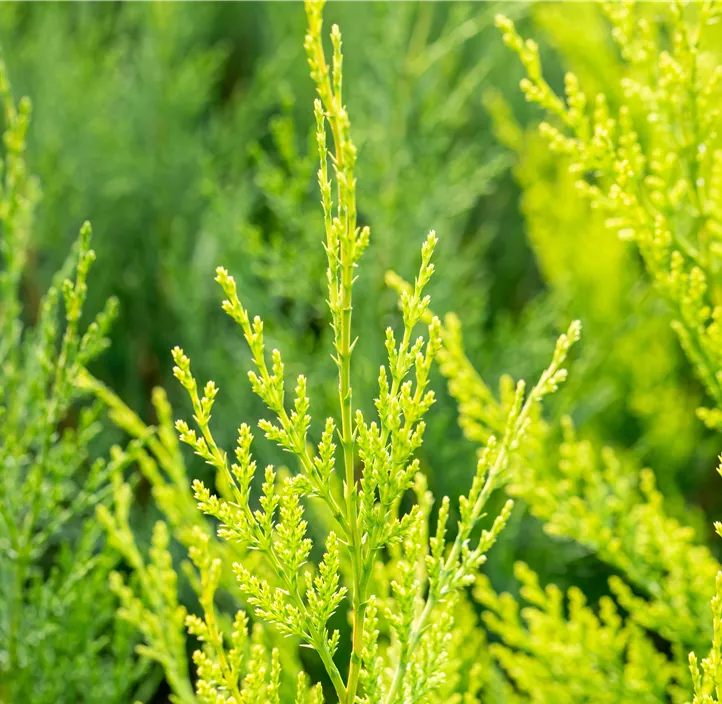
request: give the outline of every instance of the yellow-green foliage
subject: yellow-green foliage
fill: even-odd
[[[190,554],[191,562],[181,563],[183,574],[200,601],[200,613],[215,619],[213,601],[218,598],[238,600],[231,564],[240,560],[252,571],[264,570],[257,553],[249,553],[237,545],[216,539],[213,530],[197,509],[173,424],[171,410],[164,392],[156,388],[153,398],[158,424],[150,428],[108,388],[86,373],[77,380],[80,387],[93,392],[106,407],[113,422],[133,438],[126,450],[112,448],[119,468],[134,463],[152,487],[153,497],[165,520],[156,521],[147,552],[138,542],[130,520],[130,509],[133,487],[118,470],[113,473],[113,501],[110,507],[98,506],[97,516],[107,533],[111,544],[123,558],[132,572],[128,580],[118,572],[111,573],[110,587],[120,600],[120,616],[139,631],[145,641],[136,648],[142,656],[161,665],[175,701],[185,704],[203,701],[208,692],[195,692],[187,660],[187,630],[197,637],[201,618],[181,604],[184,582],[179,582],[180,572],[171,555],[171,538]],[[251,672],[257,662],[264,662],[268,642],[278,645],[279,638],[256,627],[250,652],[236,653],[242,659],[251,657],[247,665],[238,666],[236,674]],[[297,672],[300,668],[292,647],[285,647],[280,650],[284,672]],[[252,679],[247,684],[248,701],[262,702],[267,695],[265,685]],[[214,658],[213,646],[208,655],[198,649],[193,661],[206,663],[206,657]],[[224,613],[217,620],[230,630],[231,622]],[[242,612],[238,612],[239,624],[244,619]],[[219,488],[226,486],[219,476]],[[233,625],[233,632],[243,633]]]
[[[716,182],[721,153],[713,126],[717,113],[714,100],[721,71],[704,48],[719,11],[714,3],[654,7],[668,12],[670,46],[665,49],[659,28],[643,16],[646,10],[631,3],[611,3],[605,7],[626,64],[620,83],[621,105],[615,105],[602,93],[587,95],[574,74],[565,77],[565,101],[556,95],[542,77],[537,44],[519,37],[509,19],[498,19],[506,43],[520,55],[528,76],[521,84],[528,99],[541,105],[551,117],[538,129],[573,180],[575,191],[590,202],[592,235],[606,237],[605,230],[636,243],[655,289],[671,310],[672,325],[713,406],[698,413],[710,427],[717,427],[721,406],[717,299],[719,191]],[[558,588],[539,589],[536,576],[522,565],[517,571],[524,599],[532,605],[521,611],[512,596],[497,596],[486,581],[479,581],[477,595],[490,610],[487,622],[502,637],[503,645],[495,647],[497,658],[518,686],[536,701],[664,701],[667,696],[683,702],[689,695],[685,653],[709,639],[708,599],[714,594],[714,576],[720,567],[706,548],[697,544],[693,531],[667,515],[652,474],[607,448],[598,453],[589,442],[578,441],[568,420],[557,461],[551,461],[553,435],[540,424],[508,484],[509,493],[523,498],[552,535],[578,540],[621,573],[610,580],[611,591],[629,616],[623,622],[610,599],[601,600],[598,616],[586,607],[579,591],[571,590],[567,614]],[[443,333],[442,368],[459,403],[462,424],[470,436],[482,441],[497,424],[504,397],[497,403],[464,355],[457,324],[451,317]],[[719,676],[719,597],[713,597],[713,647],[699,674],[692,657],[696,701],[708,701]],[[663,662],[643,633],[656,632],[671,645],[671,659]],[[541,246],[542,262],[551,275],[563,275],[565,261]],[[533,220],[538,203],[535,182],[529,179],[527,206]],[[614,270],[624,271],[616,246],[610,248]],[[518,147],[521,136],[507,125],[503,134]],[[539,242],[550,235],[544,226],[536,226]],[[593,685],[598,675],[612,688]]]
[[[581,318],[588,333],[584,351],[568,393],[578,413],[592,418],[595,429],[588,423],[586,432],[599,434],[599,440],[628,433],[629,424],[639,425],[638,451],[661,462],[659,479],[667,494],[677,490],[673,475],[687,471],[688,458],[700,441],[701,431],[690,411],[700,404],[700,393],[691,383],[669,326],[666,312],[643,274],[642,262],[634,255],[634,243],[618,237],[618,227],[609,225],[609,212],[580,192],[580,175],[594,183],[603,176],[603,170],[582,165],[576,155],[550,150],[547,131],[534,126],[522,131],[502,97],[495,92],[484,97],[500,139],[519,155],[514,175],[522,189],[521,204],[528,238],[542,275],[550,290],[550,304]],[[568,78],[584,87],[590,105],[600,93],[614,110],[626,102],[635,126],[646,140],[646,104],[625,101],[623,87],[637,71],[625,62],[611,41],[609,23],[596,3],[538,3],[532,7],[535,23],[580,79]],[[633,11],[653,19],[667,10],[665,5],[649,3]],[[584,32],[574,31],[573,27],[584,27]]]
[[[233,591],[234,579],[228,566],[239,559],[256,574],[264,571],[259,552],[248,553],[235,543],[215,540],[194,504],[182,464],[171,450],[178,447],[174,432],[168,435],[169,411],[163,393],[157,390],[155,399],[160,425],[156,428],[147,427],[112,392],[86,374],[79,383],[104,401],[115,423],[136,438],[123,454],[116,448],[116,462],[123,457],[125,466],[134,459],[153,486],[153,492],[180,544],[189,548],[196,570],[183,569],[200,597],[200,615],[190,614],[178,603],[178,576],[170,561],[168,529],[163,521],[156,522],[148,558],[141,553],[127,518],[132,486],[122,481],[120,472],[114,472],[114,503],[111,511],[101,507],[97,513],[114,546],[125,559],[133,574],[126,584],[118,573],[111,574],[111,587],[121,601],[120,616],[138,629],[144,640],[137,652],[162,666],[176,702],[216,701],[208,681],[220,681],[229,674],[219,642],[222,633],[245,633],[245,615],[239,610],[232,624],[226,613],[214,611],[222,588],[224,602]],[[436,691],[427,692],[425,701],[465,704],[472,701],[513,702],[518,700],[486,652],[486,638],[469,601],[463,598],[451,600],[433,616],[441,634],[446,633],[445,658],[433,661]],[[374,595],[369,599],[368,621],[363,648],[365,662],[374,663],[361,673],[366,701],[376,702],[378,690],[371,678],[383,676],[383,668],[394,647],[389,641],[393,611],[392,582],[405,570],[401,549],[393,546],[389,563],[376,562],[371,579]],[[242,701],[264,702],[269,696],[266,669],[273,664],[272,657],[279,658],[282,673],[281,702],[297,695],[290,675],[299,670],[294,639],[275,638],[273,629],[265,633],[258,623],[253,630],[252,659],[234,670],[243,676],[255,672],[257,676],[241,683]],[[194,654],[194,662],[206,672],[197,692],[193,691],[185,657],[187,629],[204,642],[214,641]],[[417,474],[413,489],[420,512],[420,529],[427,537],[429,517],[433,501],[422,474]],[[416,566],[418,578],[426,579],[426,551],[422,551]],[[306,676],[299,673],[299,703],[304,701]],[[165,471],[159,471],[160,462],[177,476],[177,484],[168,481]],[[309,702],[321,701],[321,690],[314,687],[308,694]],[[266,647],[269,641],[275,648],[271,654]],[[324,519],[314,509],[313,518]]]
[[[686,10],[681,2],[654,8],[669,14],[668,23],[658,25],[645,16],[642,4],[610,3],[605,6],[627,67],[620,80],[622,105],[613,105],[604,93],[588,95],[572,72],[565,76],[565,100],[557,96],[543,78],[536,42],[520,39],[509,20],[499,19],[506,43],[518,53],[529,75],[521,84],[527,98],[547,110],[550,119],[538,128],[553,152],[568,159],[578,192],[600,213],[606,227],[636,244],[656,289],[671,308],[674,329],[714,405],[722,406],[722,395],[716,374],[720,367],[716,302],[720,198],[719,177],[720,151],[714,127],[718,112],[714,105],[722,72],[708,46],[714,48],[715,34],[707,28],[715,24],[720,10],[715,3],[705,2]],[[700,414],[710,426],[717,426],[718,412],[701,410]],[[667,27],[671,36],[670,47],[664,46],[659,27]]]
[[[144,635],[139,653],[162,664],[176,702],[322,702],[324,693],[345,704],[516,702],[718,702],[722,686],[720,565],[700,535],[684,521],[680,495],[667,502],[637,449],[608,447],[602,424],[578,430],[566,416],[559,427],[541,418],[540,401],[566,379],[565,359],[581,328],[574,322],[557,343],[550,366],[531,390],[504,376],[495,395],[466,356],[458,317],[435,318],[425,291],[433,273],[434,232],[421,247],[421,268],[412,286],[390,272],[386,281],[399,292],[402,326],[388,329],[376,399],[354,399],[356,284],[372,236],[357,204],[357,152],[343,95],[341,35],[337,25],[331,29],[332,58],[328,63],[322,39],[322,3],[308,2],[306,52],[318,94],[314,109],[331,332],[331,353],[338,379],[335,416],[313,423],[308,379],[300,374],[289,391],[281,351],[266,349],[263,321],[243,306],[235,278],[218,267],[224,311],[240,326],[254,364],[248,381],[269,412],[257,425],[266,439],[287,452],[296,468],[257,467],[252,426],[241,422],[233,453],[217,442],[211,417],[219,390],[214,381],[198,384],[183,349],[173,349],[174,373],[190,397],[194,420],[174,423],[180,438],[213,469],[213,479],[193,480],[193,501],[165,398],[157,395],[158,429],[148,428],[107,389],[86,375],[80,380],[109,406],[115,422],[135,438],[125,453],[116,450],[113,505],[97,514],[131,569],[129,578],[111,577],[124,617]],[[718,318],[722,148],[717,133],[716,4],[604,5],[617,50],[606,46],[586,62],[578,36],[561,28],[552,37],[580,67],[579,76],[567,73],[563,98],[543,78],[537,44],[518,35],[511,20],[498,18],[505,42],[520,56],[527,74],[522,91],[550,115],[536,132],[522,132],[499,97],[488,98],[500,138],[521,156],[517,172],[532,247],[554,302],[587,318],[597,336],[569,395],[590,393],[583,420],[605,396],[600,368],[613,380],[612,398],[643,425],[642,441],[655,459],[669,450],[679,470],[701,436],[692,410],[708,397],[698,416],[713,430],[722,427],[722,364]],[[530,566],[516,564],[519,598],[498,592],[479,571],[513,509],[509,499],[494,519],[484,522],[491,494],[498,489],[521,502],[554,541],[573,541],[611,570],[607,595],[591,605],[579,588],[544,587]],[[419,455],[434,394],[429,388],[434,360],[446,378],[465,435],[478,446],[478,466],[469,491],[454,505],[445,497],[435,511]],[[136,460],[166,518],[157,524],[146,556],[133,537],[129,513],[131,489],[119,469]],[[171,534],[191,555],[186,572],[200,607],[190,614],[182,602],[170,547]],[[326,678],[312,687],[300,669],[299,645],[311,650]],[[668,326],[669,321],[702,387],[690,387]],[[195,683],[184,660],[185,630],[201,643],[194,655]],[[600,32],[597,9],[586,5],[573,11]],[[279,122],[275,142],[290,163],[295,162]],[[474,583],[473,595],[484,610],[480,624],[467,590]],[[555,7],[537,10],[552,27]],[[279,176],[259,155],[261,174]],[[299,182],[311,166],[302,161]],[[276,179],[268,192],[284,190]]]
[[[690,653],[689,659],[690,669],[692,676],[694,693],[693,704],[707,704],[722,701],[722,657],[721,653],[722,637],[722,572],[718,572],[716,582],[716,593],[711,602],[713,621],[713,633],[712,646],[708,655],[700,663],[695,653]]]
[[[338,369],[338,419],[327,418],[317,446],[308,439],[312,424],[306,378],[298,376],[292,406],[286,400],[284,364],[278,349],[266,356],[261,318],[251,318],[239,300],[234,279],[220,267],[216,277],[225,294],[224,309],[241,327],[257,369],[248,374],[253,389],[272,415],[258,423],[265,436],[296,457],[300,472],[281,481],[273,467],[266,467],[259,508],[254,509],[250,496],[256,468],[249,425],[240,425],[234,463],[214,439],[210,420],[218,389],[211,380],[200,390],[183,350],[174,349],[175,374],[191,398],[197,431],[181,420],[176,423],[181,439],[224,477],[232,498],[217,497],[200,480],[193,483],[200,510],[219,521],[219,538],[260,552],[278,580],[276,585],[238,561],[233,564],[238,583],[256,617],[273,625],[280,633],[296,636],[318,653],[338,700],[350,704],[360,699],[370,702],[430,701],[445,682],[448,637],[453,621],[452,605],[465,586],[469,586],[509,515],[512,503],[507,503],[490,527],[472,542],[472,532],[480,521],[490,492],[503,478],[541,400],[566,378],[565,357],[580,333],[578,323],[559,339],[551,364],[527,395],[522,381],[514,388],[499,438],[489,436],[468,495],[460,498],[458,530],[447,549],[446,525],[450,509],[449,499],[441,501],[435,534],[426,544],[423,509],[418,503],[408,512],[401,511],[401,500],[413,484],[421,466],[413,456],[422,442],[425,426],[423,418],[435,399],[427,387],[431,364],[440,347],[440,323],[435,317],[428,322],[428,334],[413,340],[413,331],[427,310],[430,299],[422,293],[434,270],[430,260],[437,240],[432,232],[422,248],[420,272],[410,293],[402,296],[403,329],[399,340],[391,327],[386,332],[387,365],[381,366],[375,420],[369,422],[353,404],[350,363],[355,344],[351,326],[352,298],[357,266],[370,240],[370,230],[357,224],[355,163],[357,156],[343,99],[341,37],[338,27],[331,28],[333,59],[328,65],[321,38],[322,3],[306,3],[309,26],[305,46],[319,97],[315,105],[320,166],[318,176],[324,217],[329,307],[333,332],[333,357]],[[214,630],[209,586],[204,622],[193,622],[192,632],[209,634],[208,661],[202,660],[197,694],[206,701],[239,701],[227,640]],[[384,606],[392,643],[379,662],[373,574],[386,549],[400,551]],[[316,569],[308,568],[313,541],[308,536],[303,504],[308,498],[323,502],[333,518],[335,528],[326,536],[324,557]],[[330,618],[347,597],[350,603],[351,632],[349,665],[341,670],[335,658],[342,634],[329,626]],[[275,693],[277,668],[273,654],[266,685]],[[222,564],[211,562],[209,584]],[[334,479],[337,459],[344,484]],[[362,466],[362,479],[356,480],[357,463]]]
[[[641,445],[644,452],[666,456],[670,471],[681,471],[699,435],[692,410],[700,403],[699,394],[684,378],[684,367],[664,311],[642,277],[641,268],[628,243],[620,239],[615,231],[607,227],[603,215],[578,194],[576,187],[577,176],[570,168],[570,160],[550,152],[545,141],[534,128],[524,132],[514,123],[500,95],[487,95],[485,103],[494,116],[497,132],[520,156],[514,172],[522,191],[521,202],[528,237],[544,280],[549,287],[550,303],[581,318],[589,335],[583,356],[567,394],[576,408],[591,418],[601,414],[610,426],[624,411],[640,423],[643,434]],[[675,486],[665,475],[665,487]],[[661,418],[658,412],[660,406],[667,410]],[[550,208],[549,203],[558,203],[564,206]]]
[[[689,654],[689,664],[693,682],[694,695],[692,704],[708,704],[722,700],[722,571],[719,571],[716,576],[715,593],[711,600],[712,620],[712,645],[708,655],[700,663],[695,652]],[[722,536],[722,523],[714,522],[717,535]],[[717,471],[722,475],[722,464]]]
[[[571,423],[567,420],[564,439],[557,452],[550,453],[547,464],[522,472],[510,483],[509,492],[526,500],[533,514],[545,522],[545,529],[550,535],[573,539],[592,550],[603,560],[620,571],[634,588],[644,595],[646,599],[638,599],[629,587],[618,578],[613,578],[609,584],[621,604],[641,626],[655,631],[684,650],[704,642],[707,635],[707,602],[712,592],[714,576],[719,566],[706,547],[698,544],[693,530],[666,514],[663,498],[655,486],[654,474],[648,469],[642,469],[621,457],[608,447],[597,452],[589,442],[576,440]]]
[[[542,589],[535,573],[522,563],[516,563],[515,574],[521,585],[522,606],[509,594],[496,594],[486,578],[480,576],[474,591],[475,596],[487,610],[484,614],[484,622],[503,642],[489,645],[492,653],[521,692],[532,702],[664,702],[673,669],[640,627],[633,624],[625,624],[613,600],[605,596],[596,608],[589,606],[583,593],[578,588],[571,588],[565,598],[561,590],[552,584]]]
[[[543,521],[545,530],[551,536],[578,542],[625,576],[611,578],[608,586],[629,615],[629,626],[656,632],[672,645],[675,681],[687,685],[687,655],[691,649],[704,647],[710,636],[708,603],[714,592],[714,578],[720,567],[708,549],[699,543],[693,530],[667,514],[662,496],[656,488],[653,473],[607,447],[599,451],[588,441],[578,440],[570,420],[564,419],[564,436],[561,445],[545,422],[536,416],[532,421],[504,483],[507,493],[524,501],[533,515]],[[502,380],[499,401],[481,379],[464,353],[458,320],[451,314],[442,329],[442,347],[438,355],[441,371],[448,379],[450,391],[459,404],[460,422],[468,437],[483,446],[489,436],[497,432],[509,404],[513,382],[507,378]],[[402,292],[407,286],[394,275],[389,275],[388,282]],[[673,682],[669,691],[678,692]]]

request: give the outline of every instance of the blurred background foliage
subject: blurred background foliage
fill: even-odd
[[[192,356],[199,379],[213,378],[221,389],[214,416],[218,439],[230,446],[239,423],[261,414],[245,375],[250,361],[237,329],[223,314],[213,272],[222,263],[235,277],[248,310],[265,318],[269,344],[284,351],[289,374],[307,373],[315,417],[329,414],[336,394],[324,295],[324,259],[315,149],[311,141],[313,91],[303,51],[304,15],[301,3],[1,3],[0,39],[16,93],[31,96],[34,114],[27,158],[43,189],[24,291],[30,315],[85,219],[92,220],[98,263],[89,289],[88,316],[95,314],[111,294],[121,301],[110,348],[91,370],[148,423],[155,422],[151,390],[162,385],[177,408],[184,398],[171,373],[170,348],[178,343]],[[588,89],[614,95],[622,64],[603,15],[595,3],[337,3],[328,6],[327,21],[340,23],[344,36],[346,93],[359,155],[359,219],[372,227],[372,245],[366,257],[354,320],[360,340],[355,360],[355,400],[370,404],[382,356],[383,329],[395,320],[396,300],[382,280],[390,267],[408,278],[416,270],[421,239],[433,227],[440,237],[432,306],[437,313],[456,311],[463,321],[468,355],[492,386],[503,372],[532,378],[543,368],[559,331],[580,317],[585,332],[567,384],[551,408],[552,421],[570,412],[581,436],[622,450],[655,470],[671,511],[694,523],[703,539],[722,502],[713,488],[715,444],[693,413],[703,397],[671,332],[667,312],[646,281],[635,249],[617,238],[576,193],[564,161],[551,155],[534,128],[540,112],[525,104],[517,85],[523,71],[506,51],[492,21],[501,10],[539,42],[550,82],[558,89],[566,69],[574,70]],[[605,568],[580,548],[546,537],[521,504],[490,559],[488,574],[499,589],[511,587],[511,562],[521,557],[546,580],[583,585],[590,596],[606,589]],[[437,378],[438,399],[421,458],[434,494],[459,495],[475,469],[473,445],[463,442],[454,404]],[[136,522],[150,531],[154,510],[143,485],[137,486]],[[258,442],[259,464],[284,461],[270,443]],[[197,458],[188,458],[190,476],[206,472]]]

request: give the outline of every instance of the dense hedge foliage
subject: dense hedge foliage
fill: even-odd
[[[722,592],[713,523],[722,513],[716,458],[722,415],[719,258],[722,227],[722,148],[718,131],[722,62],[718,3],[380,3],[238,3],[2,4],[0,22],[3,145],[0,298],[0,702],[349,702],[712,702],[722,696]]]

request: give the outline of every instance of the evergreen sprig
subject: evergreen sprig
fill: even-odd
[[[275,468],[266,466],[257,509],[250,497],[256,471],[250,426],[240,425],[234,462],[214,440],[210,420],[218,389],[211,380],[201,390],[192,373],[189,359],[180,348],[173,349],[174,373],[191,398],[196,429],[181,419],[175,424],[181,439],[221,475],[230,489],[228,500],[215,494],[200,480],[192,484],[200,510],[219,521],[218,536],[262,553],[278,581],[276,586],[238,562],[233,567],[240,587],[257,616],[285,634],[298,636],[319,654],[339,701],[351,704],[373,692],[374,702],[419,701],[439,689],[444,679],[436,667],[446,659],[447,634],[454,619],[448,605],[471,583],[509,516],[512,503],[507,504],[491,526],[472,542],[472,533],[482,518],[490,493],[499,485],[525,436],[541,400],[566,379],[565,359],[580,330],[577,322],[559,340],[551,364],[528,394],[520,381],[506,412],[500,439],[489,437],[468,496],[460,498],[457,534],[449,547],[446,537],[450,505],[448,497],[441,504],[436,534],[424,549],[424,514],[421,504],[402,514],[401,503],[422,469],[414,454],[424,440],[424,417],[435,399],[427,388],[431,366],[441,346],[441,325],[437,318],[428,319],[426,334],[413,339],[415,328],[428,311],[430,298],[423,292],[434,271],[431,258],[438,239],[432,231],[422,248],[420,270],[413,287],[401,297],[403,330],[399,339],[393,329],[386,330],[387,364],[380,369],[376,419],[369,421],[354,407],[351,383],[353,290],[357,268],[370,239],[369,228],[357,224],[355,167],[357,152],[350,136],[350,121],[343,102],[341,35],[336,25],[331,30],[332,60],[328,65],[322,42],[322,3],[307,2],[308,31],[305,46],[318,97],[314,106],[320,162],[318,176],[324,220],[329,310],[333,332],[333,358],[338,370],[339,419],[327,418],[316,448],[309,439],[312,424],[306,378],[299,375],[289,406],[281,352],[266,353],[262,319],[252,318],[239,300],[234,279],[221,267],[216,278],[224,293],[223,310],[241,326],[256,368],[248,374],[252,388],[272,414],[258,424],[266,437],[297,458],[299,473],[281,480]],[[388,667],[378,670],[375,598],[371,591],[373,572],[383,564],[383,548],[398,552],[386,613],[395,640]],[[304,513],[305,500],[321,499],[336,523],[326,539],[325,554],[316,572],[308,564],[312,546]],[[345,680],[335,660],[340,635],[329,629],[329,620],[349,591],[352,628],[349,665]],[[220,682],[226,676],[219,649],[223,640],[214,637]],[[342,465],[342,488],[335,479],[337,458]],[[350,565],[348,584],[340,566],[342,560]],[[416,569],[420,559],[427,565],[425,578]],[[224,690],[236,701],[229,681]],[[332,137],[327,148],[327,125]]]

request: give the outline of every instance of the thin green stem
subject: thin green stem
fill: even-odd
[[[330,677],[339,701],[344,702],[347,696],[347,690],[338,669],[333,660],[327,644],[323,641],[314,645],[321,658],[326,670]]]
[[[363,570],[362,546],[358,513],[358,497],[356,489],[355,466],[355,444],[353,426],[352,390],[350,381],[351,355],[351,319],[352,305],[351,301],[353,268],[344,259],[344,249],[342,244],[342,257],[341,336],[339,354],[339,397],[341,409],[341,444],[343,453],[345,473],[345,498],[347,518],[351,531],[350,549],[352,554],[353,574],[354,581],[352,598],[353,622],[352,650],[346,692],[346,703],[354,704],[360,672],[366,597],[361,584],[361,577]]]

